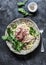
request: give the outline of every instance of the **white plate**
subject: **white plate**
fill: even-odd
[[[13,23],[19,23],[17,24],[24,22],[28,24],[29,21],[29,26],[31,26],[35,28],[37,32],[38,30],[39,34],[39,35],[33,45],[32,48],[31,48],[28,50],[23,50],[19,52],[18,52],[12,48],[12,44],[10,42],[6,41],[6,43],[10,50],[15,53],[21,55],[25,55],[32,52],[33,51],[38,47],[40,40],[40,34],[39,29],[36,24],[35,22],[28,18],[20,18],[16,19],[10,23],[7,27],[11,25]],[[7,31],[5,31],[5,35],[7,35]]]

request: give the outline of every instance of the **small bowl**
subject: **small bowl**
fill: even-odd
[[[32,2],[28,4],[28,10],[33,13],[37,11],[38,7],[37,3],[33,2]]]

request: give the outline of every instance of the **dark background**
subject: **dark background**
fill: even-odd
[[[17,2],[21,1],[23,0],[0,0],[0,9],[1,7],[0,12],[0,65],[46,65],[46,0],[27,0],[29,1],[25,4],[26,5],[22,7],[26,9],[25,10],[29,11],[28,10],[27,7],[28,3],[33,2],[31,1],[35,1],[38,5],[38,11],[34,14],[32,15],[34,16],[27,16],[27,18],[31,18],[34,22],[35,21],[36,24],[38,25],[39,29],[42,28],[44,29],[44,32],[42,36],[43,36],[43,40],[44,44],[45,52],[43,53],[40,52],[41,46],[40,44],[39,46],[35,51],[31,53],[26,56],[19,56],[11,52],[7,46],[5,42],[5,40],[4,42],[1,38],[2,35],[4,35],[5,30],[8,24],[14,20],[14,19],[19,18],[23,18],[23,15],[19,13],[17,9],[18,9]],[[2,10],[1,11],[1,9],[2,9]],[[40,43],[41,43],[41,42],[40,41]]]

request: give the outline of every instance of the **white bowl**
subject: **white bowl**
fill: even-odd
[[[28,4],[28,9],[29,11],[34,13],[35,12],[37,11],[38,7],[37,3],[33,2],[32,2]],[[31,7],[34,7],[34,9],[31,9]]]
[[[19,18],[17,19],[16,19],[10,23],[7,27],[8,27],[12,24],[14,23],[18,23],[18,25],[23,22],[24,22],[30,26],[31,26],[35,29],[36,29],[37,32],[39,32],[39,34],[36,40],[31,48],[27,50],[22,50],[19,52],[18,52],[15,50],[14,49],[12,46],[12,44],[10,42],[6,41],[6,43],[10,50],[15,53],[19,55],[25,55],[32,52],[37,48],[40,43],[39,44],[40,40],[40,34],[39,29],[36,24],[35,22],[28,18]],[[7,35],[7,31],[5,31],[5,35]]]

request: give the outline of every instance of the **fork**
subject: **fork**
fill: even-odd
[[[41,52],[42,52],[46,51],[44,49],[43,41],[43,38],[42,36],[42,41],[41,48]],[[41,37],[44,31],[43,29],[40,29]]]

